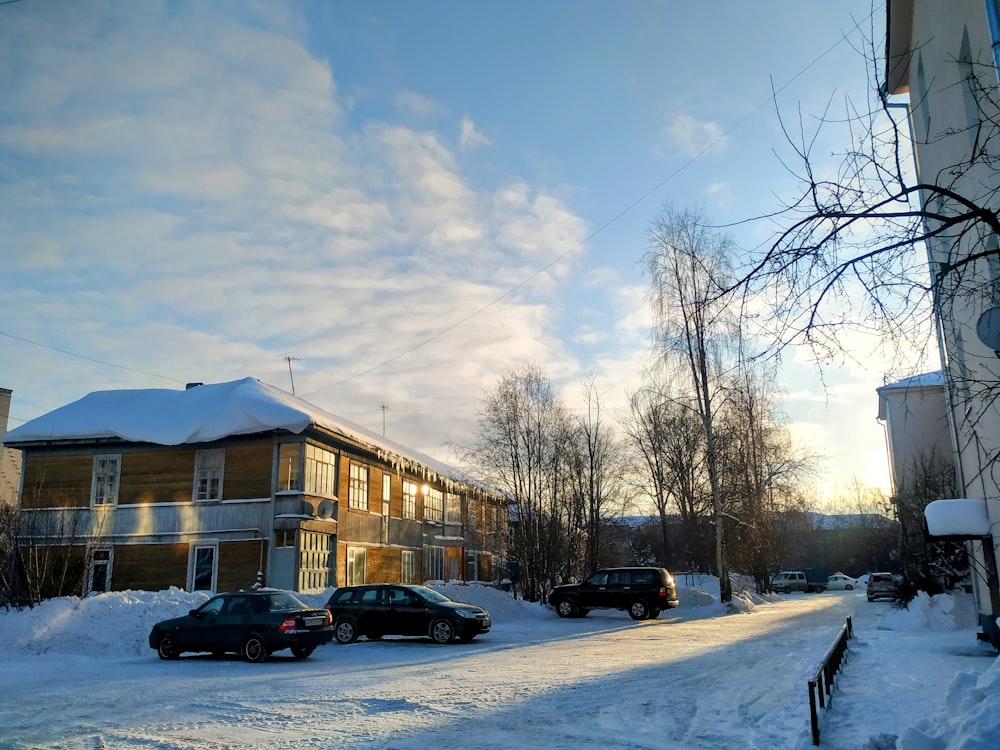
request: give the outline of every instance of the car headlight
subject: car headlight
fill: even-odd
[[[459,616],[468,619],[477,619],[477,612],[470,610],[464,610],[460,609],[456,611]]]

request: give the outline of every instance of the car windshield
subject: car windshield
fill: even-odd
[[[452,601],[448,597],[433,589],[427,588],[422,588],[416,591],[424,600],[435,603]]]
[[[269,611],[286,611],[304,609],[308,608],[303,602],[293,595],[286,593],[277,593],[275,594],[270,594],[265,597],[266,604]]]

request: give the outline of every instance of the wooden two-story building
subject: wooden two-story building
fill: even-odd
[[[26,576],[51,594],[134,589],[227,590],[251,586],[260,574],[265,585],[302,591],[361,582],[420,582],[428,580],[491,580],[504,537],[507,517],[503,495],[455,469],[326,412],[275,387],[249,378],[220,384],[192,384],[183,390],[151,389],[96,392],[18,427],[5,435],[5,443],[24,452],[20,496],[22,557]]]

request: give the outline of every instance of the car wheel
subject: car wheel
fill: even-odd
[[[246,661],[254,663],[260,663],[266,661],[268,654],[266,648],[261,638],[255,635],[251,635],[244,641],[242,649],[242,654]]]
[[[572,600],[564,598],[557,601],[555,605],[556,613],[561,617],[566,618],[575,616],[577,613],[577,608],[575,604]]]
[[[243,641],[243,647],[239,651],[247,661],[251,661],[257,664],[267,660],[267,648],[258,635],[248,635],[245,641]]]
[[[853,590],[854,586],[850,584],[846,584],[845,586],[845,590],[849,591]]]
[[[165,634],[160,638],[157,649],[158,656],[164,660],[175,660],[179,658],[181,653],[173,636],[169,634]]]
[[[349,644],[356,640],[358,636],[357,627],[353,620],[347,619],[343,619],[338,621],[335,627],[335,637],[339,644]]]
[[[629,605],[628,612],[631,617],[636,620],[641,620],[648,619],[650,615],[650,609],[644,601],[640,600],[635,600]]]
[[[449,642],[454,638],[455,632],[453,625],[447,619],[437,619],[431,623],[429,634],[431,638],[437,643],[443,644]]]
[[[310,656],[314,652],[314,647],[298,645],[293,645],[291,648],[291,652],[296,659],[304,659]]]

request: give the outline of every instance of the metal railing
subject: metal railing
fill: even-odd
[[[818,709],[827,709],[834,685],[834,677],[838,673],[846,655],[848,642],[853,634],[853,626],[852,619],[849,615],[840,630],[835,642],[831,647],[822,661],[814,677],[808,681],[811,726],[813,745],[820,745],[820,733]]]

